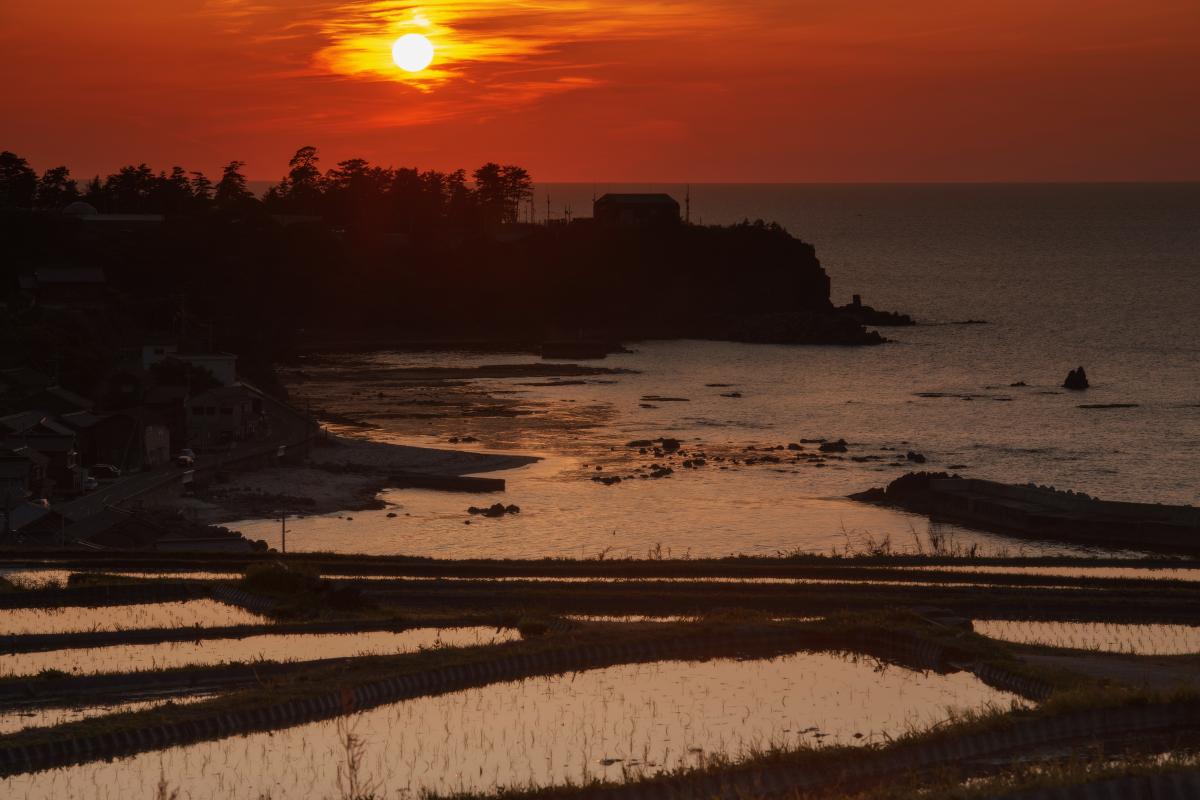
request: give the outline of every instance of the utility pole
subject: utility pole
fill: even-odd
[[[547,193],[546,198],[546,222],[548,226],[550,221],[551,215],[551,198],[549,193]]]
[[[286,554],[286,535],[287,531],[286,526],[286,511],[280,511],[281,521],[281,550],[283,554]]]

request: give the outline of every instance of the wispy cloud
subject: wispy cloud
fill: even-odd
[[[314,78],[345,80],[358,84],[403,84],[427,96],[418,109],[414,104],[365,115],[357,102],[352,125],[389,127],[427,124],[466,114],[478,118],[531,103],[548,96],[589,89],[606,83],[605,70],[612,66],[590,52],[582,59],[579,54],[590,47],[663,37],[672,39],[735,26],[739,19],[730,6],[697,0],[518,0],[514,3],[491,0],[431,0],[419,4],[403,0],[317,0],[300,5],[284,0],[208,0],[202,12],[224,31],[253,43],[262,68],[260,75],[268,80]],[[435,45],[435,60],[429,68],[417,74],[401,71],[391,62],[391,43],[406,33],[422,33]],[[337,125],[335,112],[327,124]]]
[[[402,0],[332,0],[305,4],[301,11],[281,0],[208,0],[205,13],[220,18],[230,31],[237,31],[261,44],[288,40],[305,41],[311,45],[306,68],[317,73],[410,84],[428,90],[458,79],[487,81],[481,69],[493,65],[556,63],[555,56],[570,45],[588,42],[630,40],[663,36],[675,37],[734,23],[738,17],[725,6],[697,0],[622,3],[615,0],[520,0],[514,3],[491,0],[430,0],[421,4]],[[422,33],[434,43],[437,52],[432,67],[414,75],[398,70],[391,60],[391,43],[406,33]]]

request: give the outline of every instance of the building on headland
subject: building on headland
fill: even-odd
[[[680,204],[669,195],[660,193],[636,193],[614,194],[609,193],[602,196],[593,202],[593,216],[595,224],[608,227],[645,228],[680,224]]]
[[[160,227],[167,217],[162,214],[101,213],[92,205],[83,201],[75,201],[63,208],[61,214],[65,217],[77,219],[82,223],[85,235],[94,235],[102,233],[122,235]]]
[[[82,309],[103,307],[107,301],[107,282],[104,270],[96,267],[69,267],[65,268],[40,268],[30,275],[21,276],[21,289],[30,296],[34,304],[40,307],[56,309]]]

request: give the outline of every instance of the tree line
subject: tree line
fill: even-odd
[[[331,224],[384,228],[406,232],[425,232],[442,228],[467,229],[518,221],[525,203],[532,197],[532,179],[525,168],[488,162],[469,174],[461,169],[450,172],[377,166],[361,158],[347,159],[322,172],[317,147],[305,146],[295,152],[282,179],[258,198],[248,187],[243,160],[226,163],[215,183],[202,172],[177,167],[156,171],[146,164],[128,165],[105,177],[95,176],[81,186],[66,166],[51,167],[38,174],[25,159],[9,151],[0,152],[0,207],[57,211],[76,201],[86,202],[102,213],[197,215],[209,213],[242,214],[265,213],[320,217]]]

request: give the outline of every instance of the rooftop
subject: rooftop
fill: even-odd
[[[35,271],[35,278],[39,284],[102,284],[106,282],[104,270],[100,268],[90,267],[73,267],[69,268],[40,268]]]
[[[669,195],[664,193],[609,193],[602,196],[594,202],[598,203],[613,202],[625,204],[667,204],[678,205],[677,201]]]

